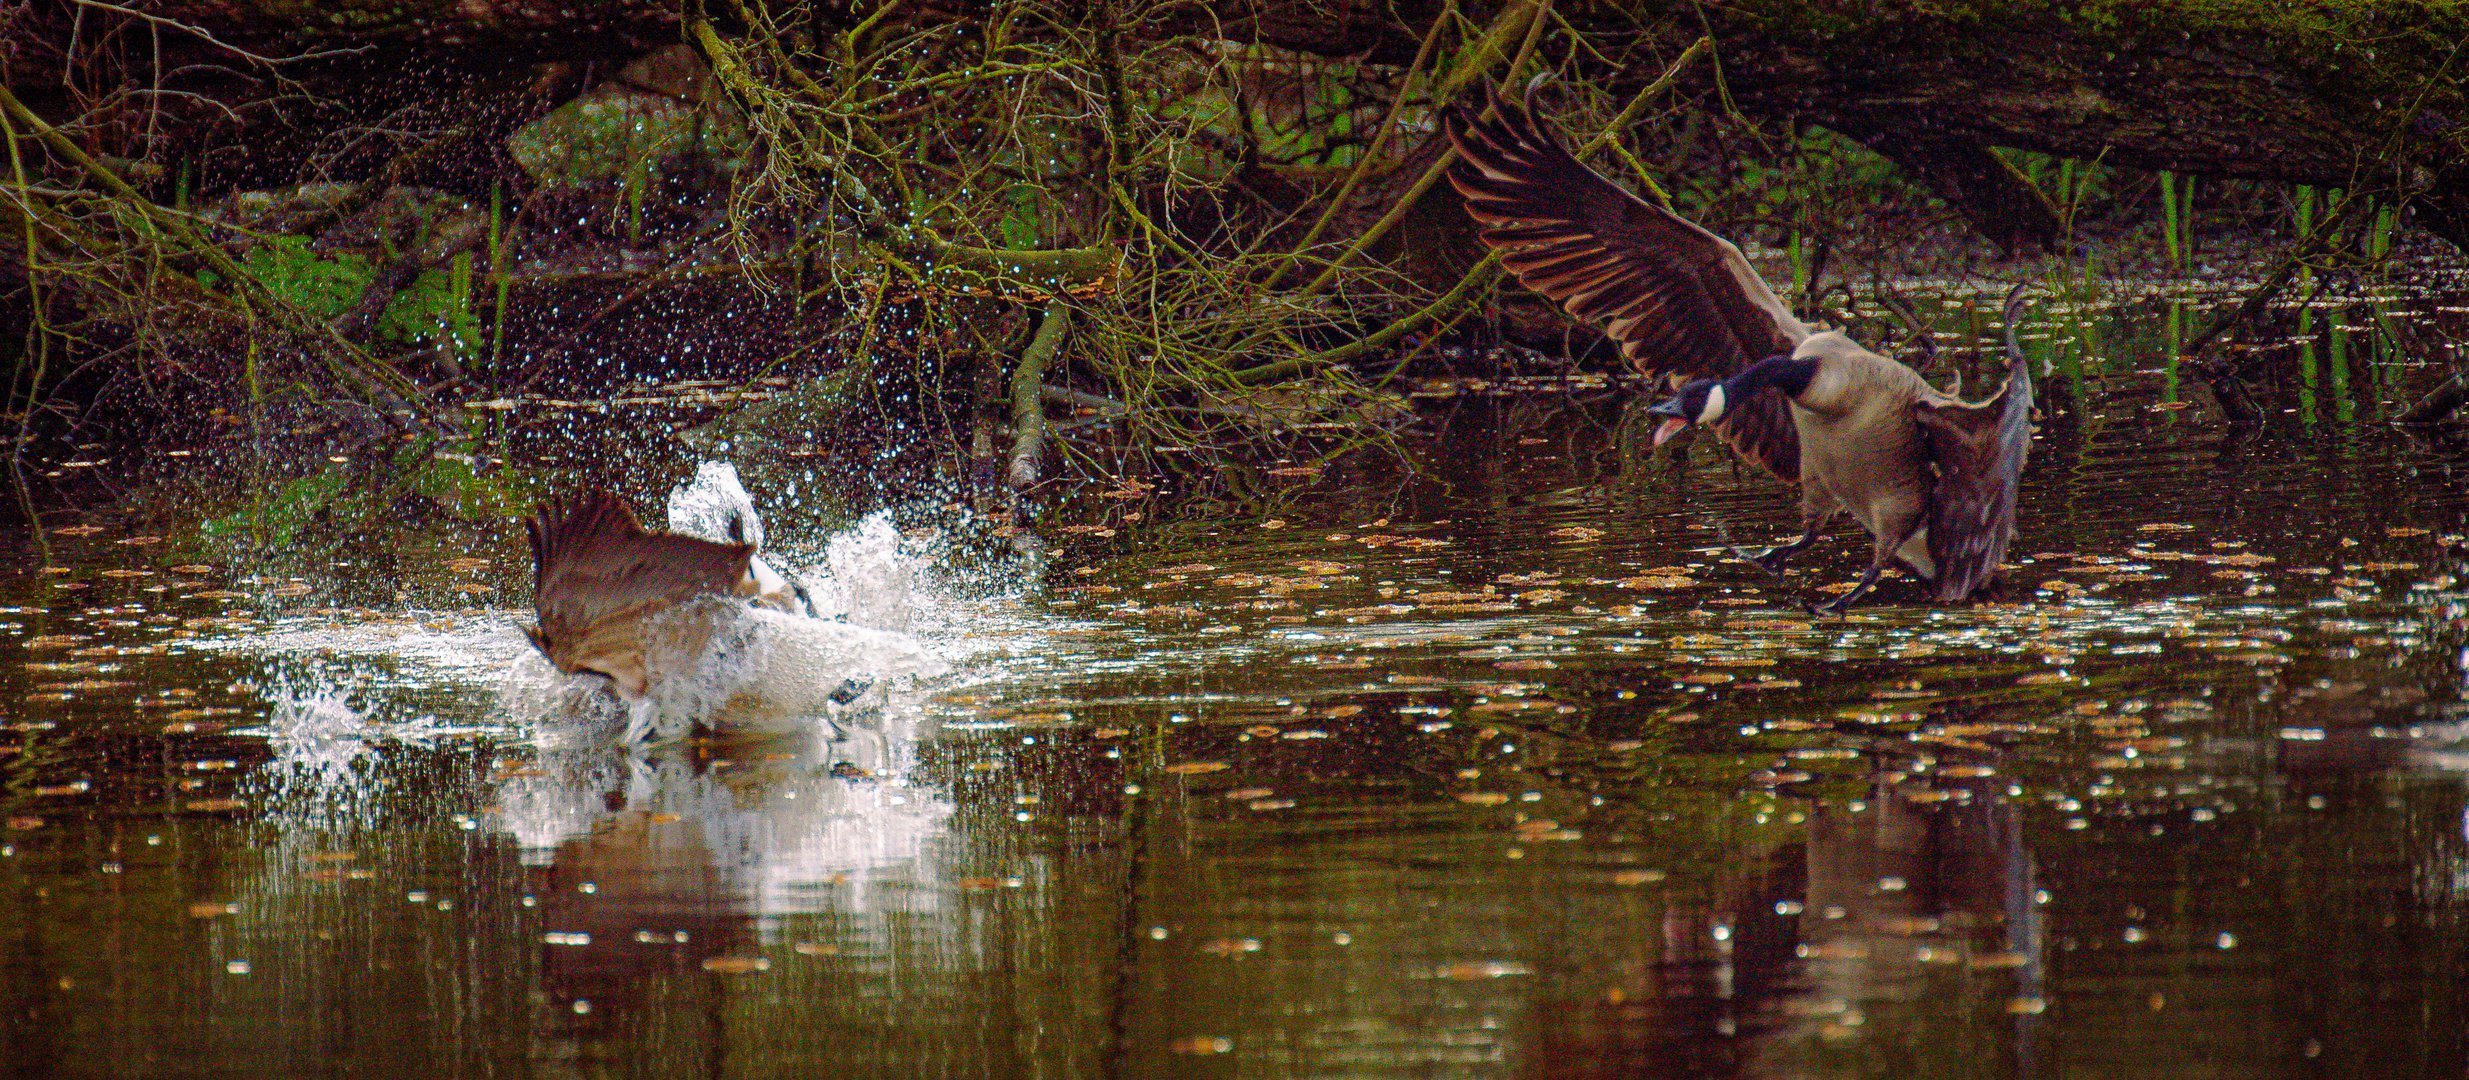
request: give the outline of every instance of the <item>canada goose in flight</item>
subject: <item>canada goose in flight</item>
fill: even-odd
[[[1522,284],[1603,330],[1641,373],[1663,376],[1679,393],[1648,411],[1661,419],[1657,446],[1690,424],[1707,423],[1735,451],[1800,490],[1805,535],[1754,560],[1771,572],[1814,542],[1837,513],[1849,513],[1876,538],[1871,563],[1852,590],[1819,610],[1839,614],[1866,594],[1886,566],[1899,561],[1928,584],[1935,601],[1964,600],[1990,582],[2013,537],[2017,485],[2030,440],[2031,383],[2013,334],[2023,287],[2006,298],[2009,381],[1986,401],[1970,404],[1936,390],[1908,367],[1870,352],[1840,333],[1807,326],[1793,315],[1732,243],[1611,183],[1575,158],[1520,102],[1492,92],[1493,120],[1451,107],[1444,124],[1460,158],[1449,174],[1481,232]]]

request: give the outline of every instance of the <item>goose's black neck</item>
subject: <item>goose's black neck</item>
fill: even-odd
[[[1756,391],[1770,386],[1795,399],[1805,392],[1817,371],[1819,360],[1815,358],[1796,359],[1788,355],[1776,355],[1759,361],[1724,382],[1726,397],[1734,401],[1743,401]]]

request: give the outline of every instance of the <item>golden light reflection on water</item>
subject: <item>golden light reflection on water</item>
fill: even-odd
[[[1620,403],[1453,397],[1454,423],[1413,467],[1296,468],[1284,515],[1055,535],[1085,548],[1036,593],[921,597],[918,627],[954,672],[891,692],[876,713],[797,734],[627,754],[504,708],[504,674],[525,655],[512,609],[522,589],[511,531],[490,551],[403,545],[426,608],[327,606],[342,586],[185,561],[125,530],[65,531],[12,584],[0,759],[0,1041],[39,1072],[719,1074],[980,1075],[2176,1075],[2188,1068],[2365,1075],[2461,1057],[2467,670],[2469,488],[2458,453],[2361,426],[2330,442],[2242,441],[2144,423],[2154,379],[2120,376],[2042,430],[2006,602],[1943,611],[1884,601],[1833,621],[1798,607],[1849,578],[1859,545],[1840,538],[1779,582],[1730,557],[1790,527],[1783,498],[1707,456],[1677,469],[1623,444]]]

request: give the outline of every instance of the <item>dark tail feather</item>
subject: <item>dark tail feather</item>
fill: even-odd
[[[1942,603],[1965,599],[1992,581],[2013,539],[2019,482],[2029,450],[2033,389],[2029,366],[2015,337],[2028,285],[2017,285],[2004,303],[2009,379],[1996,395],[1978,404],[1922,405],[1915,413],[1938,469],[1932,488],[1928,546],[1938,574],[1932,595]]]

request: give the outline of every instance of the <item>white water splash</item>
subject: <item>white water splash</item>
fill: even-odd
[[[819,616],[879,630],[909,632],[914,624],[925,568],[919,558],[904,549],[901,535],[887,510],[864,517],[855,527],[834,536],[824,545],[819,565],[794,570],[808,589]]]
[[[708,460],[699,465],[694,479],[673,489],[668,496],[667,517],[669,531],[722,543],[749,543],[760,549],[766,543],[762,521],[733,464]]]

